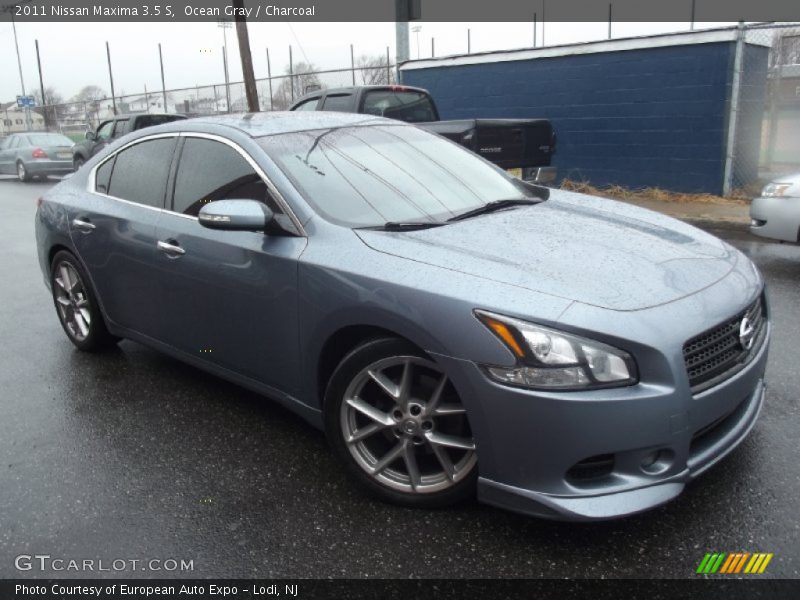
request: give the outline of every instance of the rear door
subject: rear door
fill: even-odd
[[[154,276],[156,265],[156,225],[164,205],[167,183],[177,138],[175,133],[143,139],[127,146],[97,166],[88,180],[93,201],[69,212],[71,237],[79,255],[88,269],[107,315],[117,325],[154,338],[158,338],[158,322],[156,308],[158,277]]]
[[[202,227],[195,216],[207,202],[224,199],[252,199],[265,203],[289,225],[288,217],[252,159],[238,146],[221,137],[187,135],[180,150],[170,210],[164,212],[159,222],[157,237],[162,246],[154,273],[159,280],[163,340],[178,349],[212,363],[284,391],[296,389],[298,356],[297,260],[307,242],[304,237],[288,235],[267,235],[261,232],[216,231]]]

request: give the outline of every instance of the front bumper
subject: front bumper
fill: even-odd
[[[767,359],[770,333],[769,329],[763,343],[746,367],[718,385],[693,396],[681,386],[642,383],[629,387],[585,392],[551,393],[510,388],[488,381],[478,366],[468,361],[436,356],[444,364],[460,392],[479,398],[476,410],[468,406],[478,449],[480,476],[478,487],[478,500],[520,513],[553,519],[585,521],[622,517],[644,511],[669,501],[681,493],[686,483],[726,456],[747,436],[758,418],[765,396],[764,373]],[[613,469],[604,476],[577,481],[567,475],[575,464],[597,455],[614,456]],[[644,465],[657,452],[667,457],[653,468]]]
[[[750,231],[755,235],[762,237],[790,242],[800,243],[800,198],[790,197],[761,197],[753,198],[750,209],[751,222]]]

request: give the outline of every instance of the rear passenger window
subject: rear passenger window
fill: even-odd
[[[197,216],[201,208],[209,202],[225,199],[252,199],[265,203],[276,213],[280,212],[278,207],[269,194],[266,184],[241,154],[229,146],[217,141],[191,137],[186,139],[180,158],[173,198],[173,211],[188,215]]]
[[[121,119],[116,121],[113,132],[112,137],[115,138],[119,137],[123,135],[124,131],[127,126],[129,119]]]
[[[109,194],[122,199],[153,207],[162,208],[176,137],[150,140],[138,143],[118,153],[116,157],[109,187]]]
[[[97,170],[95,176],[95,191],[105,194],[108,194],[110,180],[115,158],[113,156],[112,158],[103,163]]]
[[[325,98],[323,105],[322,110],[329,111],[350,112],[352,101],[352,95],[348,94],[346,95],[330,95]]]

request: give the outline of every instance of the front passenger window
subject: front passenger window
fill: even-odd
[[[278,206],[270,195],[266,184],[241,154],[226,144],[212,140],[188,137],[185,142],[180,158],[173,198],[173,211],[196,217],[204,205],[213,201],[225,199],[251,199],[267,204],[274,213],[280,212]]]
[[[98,129],[96,133],[96,140],[100,141],[104,141],[110,139],[112,129],[115,121],[107,121],[101,125]]]

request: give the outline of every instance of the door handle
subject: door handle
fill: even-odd
[[[171,244],[167,242],[163,241],[157,241],[157,248],[162,252],[173,258],[181,256],[185,254],[185,250],[178,245]]]
[[[77,229],[84,233],[89,233],[96,229],[96,226],[89,221],[77,218],[72,221],[72,225]]]

